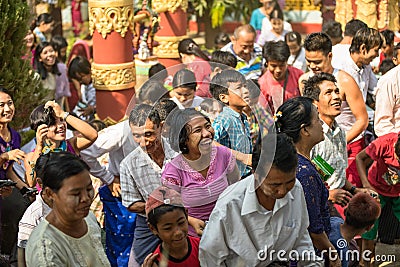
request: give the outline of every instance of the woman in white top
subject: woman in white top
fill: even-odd
[[[42,178],[43,185],[45,192],[52,204],[52,210],[38,226],[33,231],[29,238],[26,249],[26,260],[27,266],[111,266],[102,247],[100,229],[94,215],[88,212],[94,196],[94,191],[89,173],[89,167],[78,157],[68,152],[51,152],[41,157],[48,157],[47,163],[38,176]]]

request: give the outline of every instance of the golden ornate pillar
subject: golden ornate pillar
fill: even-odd
[[[153,10],[158,10],[167,9],[167,11],[159,14],[160,24],[160,28],[153,39],[158,42],[158,46],[153,48],[153,52],[158,58],[160,63],[167,67],[169,67],[181,63],[180,60],[178,50],[178,42],[187,37],[187,16],[186,12],[188,5],[188,0],[152,0]]]
[[[356,16],[355,18],[360,20],[364,22],[371,28],[378,29],[377,10],[378,5],[377,0],[356,0],[357,9]]]
[[[336,7],[334,12],[335,14],[335,19],[336,21],[341,23],[342,27],[343,32],[346,24],[346,23],[352,19],[353,19],[353,14],[352,1],[350,0],[336,0]]]
[[[93,52],[92,75],[94,86],[96,90],[97,113],[99,118],[104,121],[110,123],[115,123],[123,119],[125,116],[126,109],[135,92],[134,88],[135,84],[135,69],[132,44],[134,26],[133,21],[134,12],[133,7],[133,0],[89,0],[89,28],[90,32],[93,36]]]

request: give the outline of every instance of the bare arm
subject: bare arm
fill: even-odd
[[[321,251],[331,251],[336,251],[335,247],[332,245],[328,238],[328,237],[325,232],[324,232],[320,234],[310,233],[310,236],[315,247]],[[338,254],[337,256],[337,260],[334,261],[330,261],[330,266],[339,267],[341,267],[341,262]]]
[[[373,161],[366,152],[366,150],[364,149],[356,155],[356,162],[357,170],[359,174],[361,181],[364,187],[364,188],[368,188],[373,189],[368,180],[367,169],[373,162]]]
[[[68,124],[81,133],[82,136],[73,137],[69,140],[77,153],[84,149],[89,147],[90,145],[94,143],[98,135],[96,130],[86,122],[76,117],[72,116],[68,116],[65,118],[65,113],[59,105],[53,101],[49,101],[44,105],[53,107],[55,115],[60,118],[64,118]]]
[[[128,209],[129,211],[137,213],[144,213],[145,209],[145,202],[139,201],[137,202],[136,202],[129,206]]]
[[[352,127],[346,134],[346,140],[348,144],[353,140],[359,135],[367,128],[368,124],[368,115],[366,109],[365,103],[361,92],[357,84],[351,76],[343,71],[340,71],[338,75],[338,81],[339,89],[341,90],[342,100],[346,100],[356,120]]]

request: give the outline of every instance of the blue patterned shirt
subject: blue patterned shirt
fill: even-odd
[[[240,114],[229,107],[225,106],[222,111],[217,117],[214,121],[212,125],[215,131],[214,140],[223,145],[229,148],[242,153],[248,154],[252,154],[252,147],[249,122],[244,114]],[[237,163],[241,176],[243,176],[247,174],[251,171],[251,167],[237,160]]]
[[[237,64],[235,69],[245,76],[246,80],[252,79],[256,79],[258,80],[261,75],[263,57],[262,59],[262,47],[255,43],[254,46],[253,50],[251,54],[251,58],[249,62],[247,62],[235,53],[233,49],[233,43],[231,42],[221,48],[221,51],[224,51],[232,53],[237,59]]]

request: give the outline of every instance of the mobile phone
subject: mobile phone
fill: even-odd
[[[15,186],[17,183],[11,180],[0,180],[0,187],[13,186]]]

